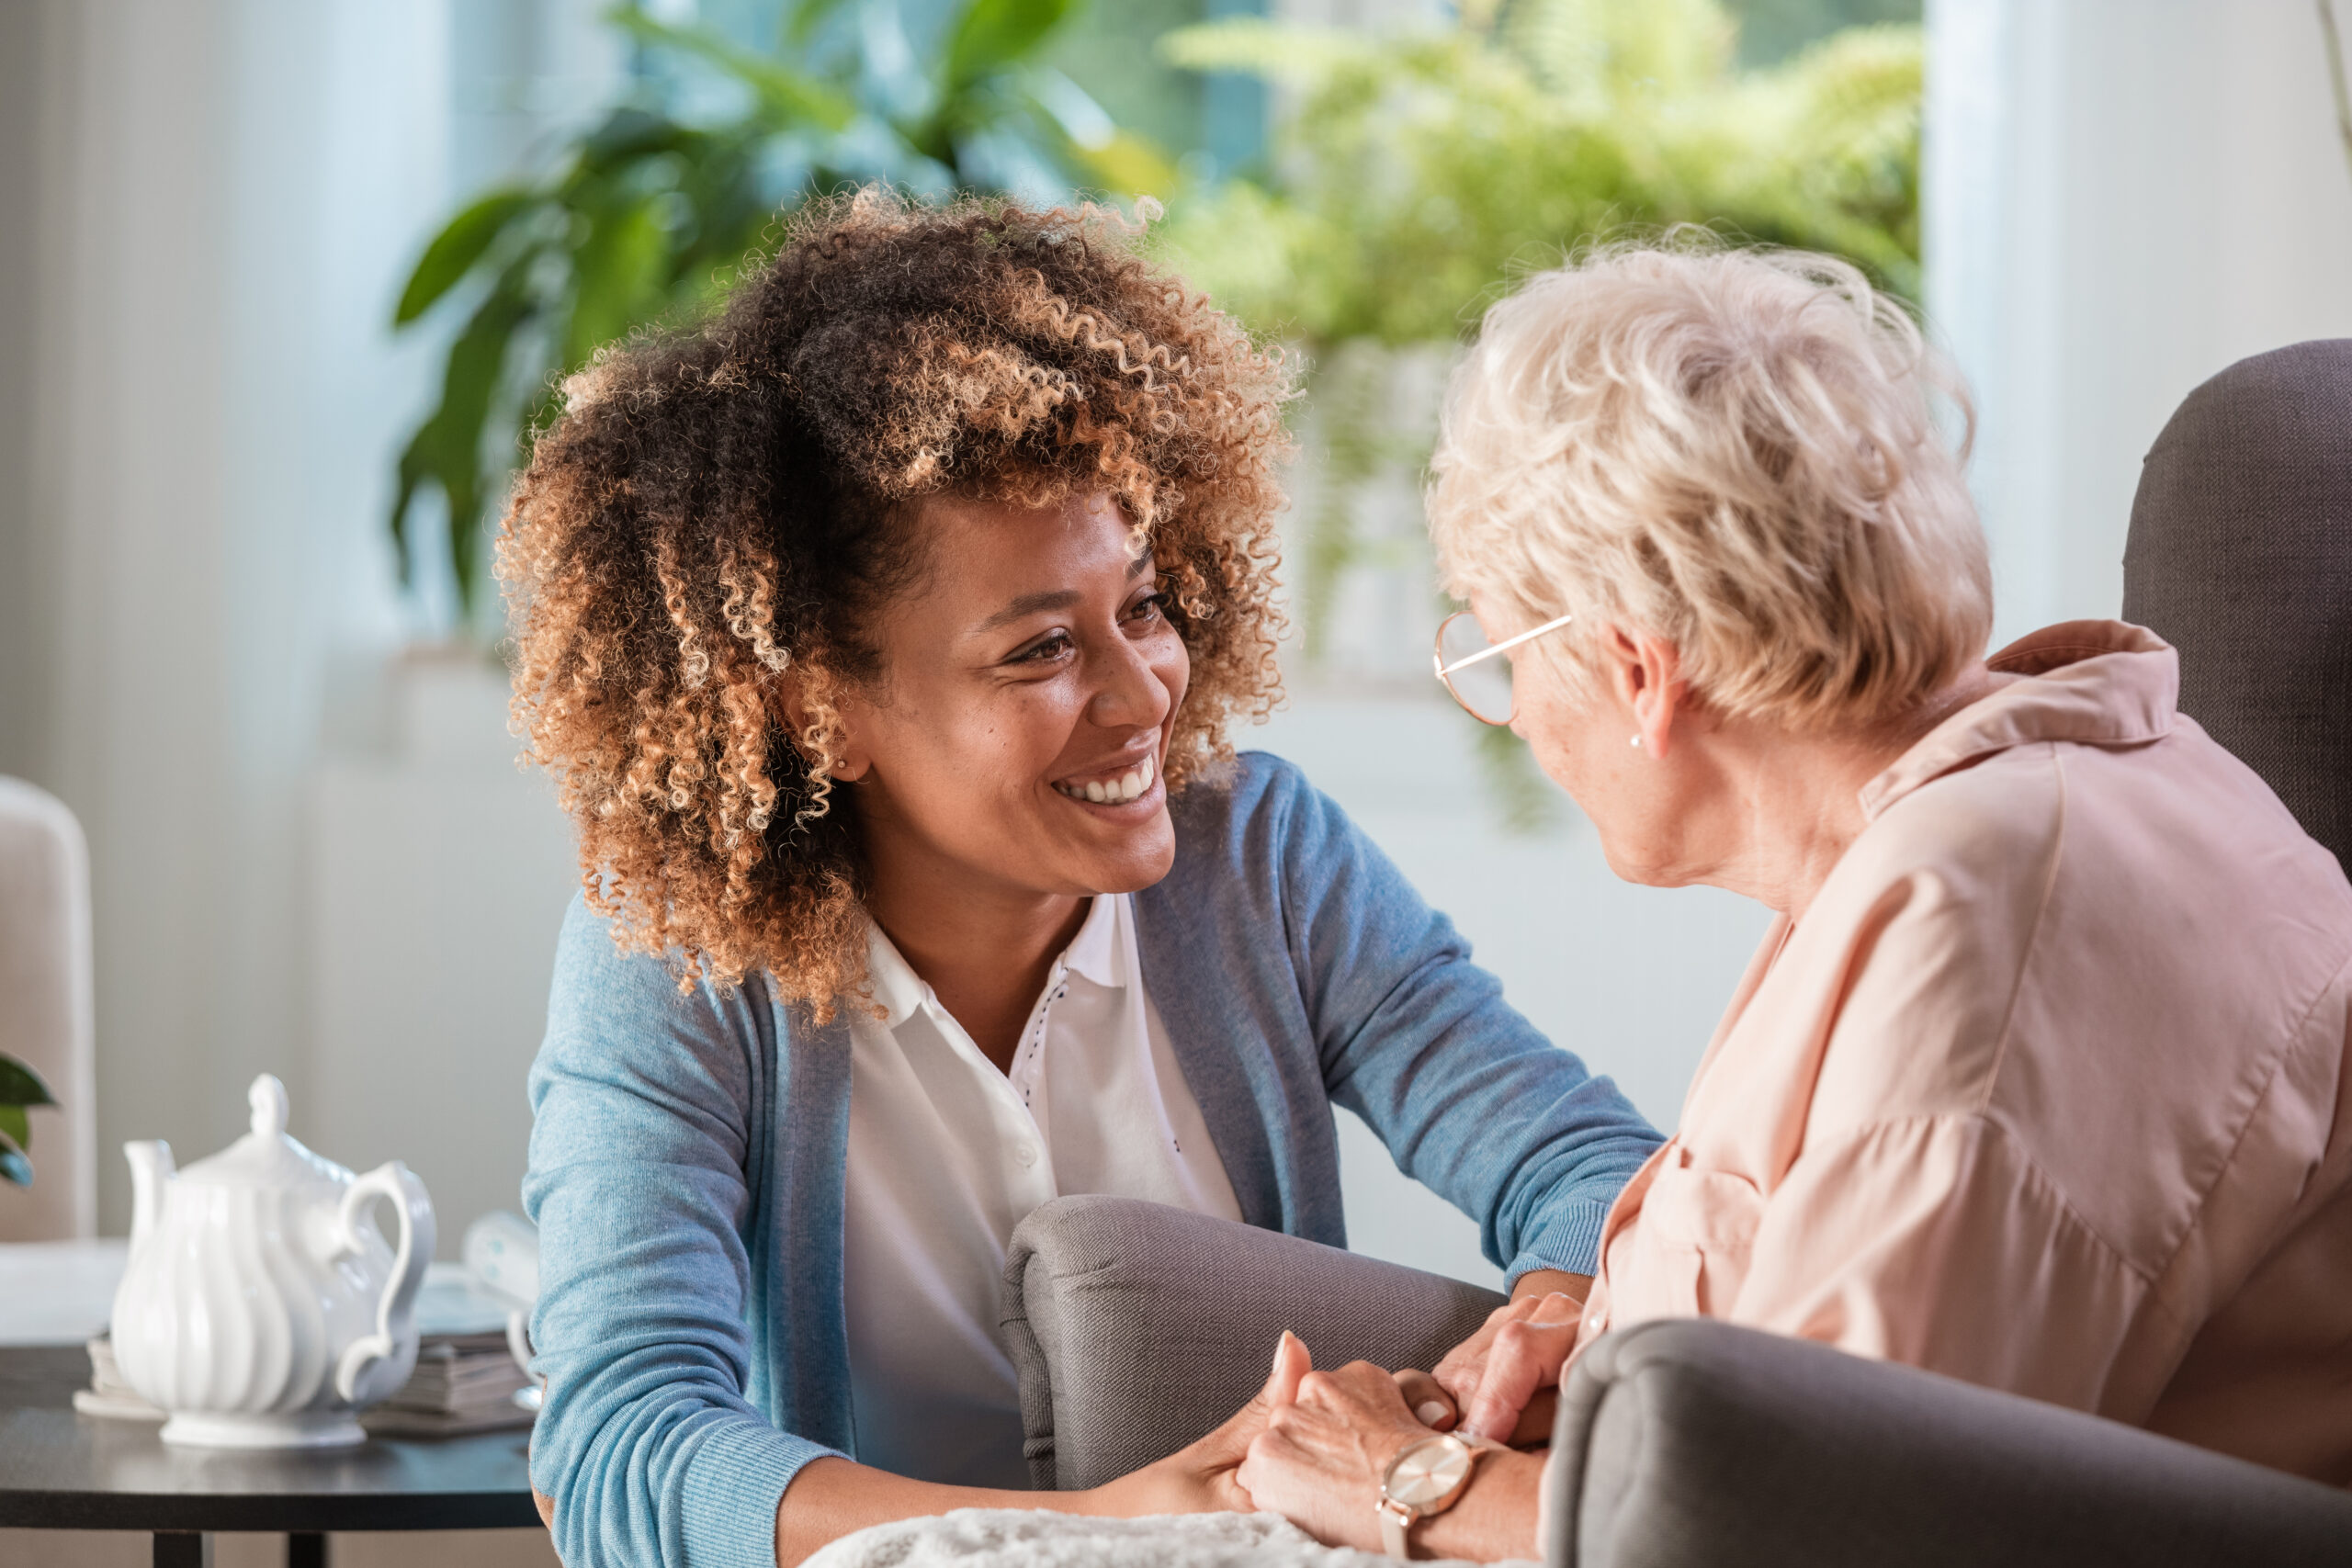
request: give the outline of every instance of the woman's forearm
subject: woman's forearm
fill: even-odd
[[[1487,1454],[1478,1463],[1470,1484],[1452,1507],[1418,1526],[1412,1535],[1418,1556],[1487,1562],[1535,1558],[1541,1554],[1536,1534],[1539,1504],[1545,1462],[1544,1455],[1508,1451]]]
[[[821,1547],[844,1535],[871,1525],[967,1507],[1046,1509],[1078,1513],[1098,1511],[1093,1492],[1029,1492],[960,1486],[912,1480],[844,1459],[830,1457],[810,1461],[792,1479],[780,1506],[776,1520],[775,1552],[778,1568],[792,1568]]]
[[[837,1457],[812,1461],[794,1477],[778,1509],[775,1549],[778,1568],[790,1568],[839,1537],[871,1525],[966,1508],[1012,1508],[1122,1517],[1217,1509],[1247,1509],[1250,1503],[1230,1478],[1255,1425],[1244,1425],[1258,1408],[1255,1401],[1233,1421],[1177,1454],[1092,1489],[1065,1492],[1006,1490],[959,1486],[912,1480]]]
[[[796,1568],[806,1557],[841,1536],[872,1525],[968,1507],[1014,1508],[1124,1517],[1205,1511],[1247,1511],[1253,1506],[1235,1473],[1273,1408],[1291,1403],[1309,1368],[1306,1348],[1286,1332],[1278,1344],[1267,1382],[1258,1395],[1222,1426],[1173,1454],[1090,1491],[1035,1492],[963,1487],[911,1480],[834,1456],[809,1461],[791,1481],[780,1504],[774,1531],[777,1568]]]

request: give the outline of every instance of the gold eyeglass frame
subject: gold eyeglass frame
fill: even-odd
[[[1448,615],[1440,625],[1433,645],[1432,659],[1433,673],[1461,708],[1480,722],[1498,728],[1510,725],[1516,716],[1516,686],[1512,688],[1512,713],[1501,719],[1493,719],[1477,711],[1453,684],[1453,674],[1569,624],[1575,617],[1568,614],[1489,646],[1448,666],[1443,654],[1446,631],[1454,621],[1469,615],[1476,625],[1475,615],[1464,609]]]

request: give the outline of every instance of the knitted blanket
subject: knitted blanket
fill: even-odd
[[[1322,1545],[1278,1516],[1261,1514],[1203,1514],[1125,1519],[1099,1518],[1037,1510],[967,1510],[882,1524],[842,1537],[807,1560],[806,1568],[1091,1568],[1114,1562],[1125,1568],[1391,1568],[1386,1555]]]

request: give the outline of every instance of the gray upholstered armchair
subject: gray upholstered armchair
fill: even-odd
[[[1547,1564],[1567,1568],[2046,1564],[2352,1564],[2352,1495],[2113,1423],[1717,1322],[1649,1324],[1608,1336],[1576,1364],[1558,1408]],[[2127,548],[2125,613],[2181,649],[2183,708],[2267,779],[2308,830],[2344,859],[2352,844],[2352,341],[2307,344],[2235,365],[2191,394],[2149,453]],[[1017,1354],[1029,1456],[1040,1486],[1083,1487],[1172,1451],[1214,1427],[1255,1393],[1280,1329],[1301,1333],[1325,1366],[1353,1359],[1427,1367],[1499,1301],[1490,1292],[1279,1235],[1124,1200],[1068,1199],[1038,1210],[1016,1232],[1007,1274],[1006,1325]]]
[[[1717,1322],[1654,1323],[1607,1336],[1578,1360],[1563,1393],[1554,1437],[1551,1568],[2084,1568],[2086,1564],[2341,1566],[2352,1561],[2352,1495],[2095,1417]],[[1428,1367],[1502,1299],[1474,1286],[1237,1224],[1124,1199],[1062,1199],[1035,1211],[1012,1238],[1003,1312],[1019,1373],[1028,1459],[1041,1489],[1090,1487],[1173,1451],[1213,1428],[1257,1392],[1279,1332],[1297,1331],[1327,1367],[1353,1359]]]

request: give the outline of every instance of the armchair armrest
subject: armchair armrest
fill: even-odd
[[[1099,1484],[1173,1452],[1216,1427],[1261,1388],[1281,1331],[1297,1332],[1325,1368],[1361,1359],[1389,1367],[1429,1366],[1474,1331],[1505,1298],[1488,1290],[1255,1227],[1143,1201],[1077,1196],[1043,1204],[1016,1228],[1008,1255],[1001,1319],[1018,1371],[1026,1456],[1037,1488],[1072,1490]]]
[[[1555,1426],[1544,1552],[1552,1568],[1702,1568],[1737,1562],[1744,1568],[2076,1568],[2083,1564],[2261,1563],[2270,1568],[2352,1562],[2352,1495],[2117,1423],[1814,1344],[1700,1319],[1644,1324],[1598,1340],[1570,1371]]]

